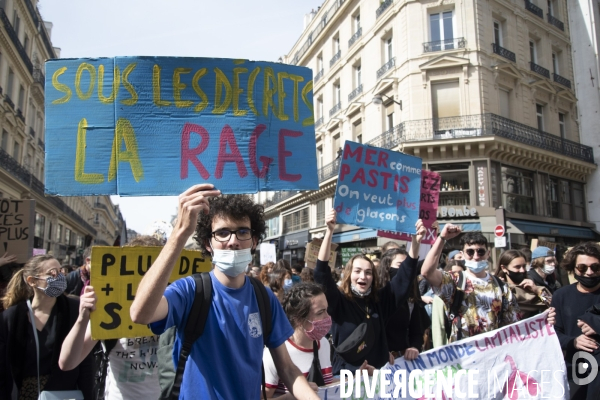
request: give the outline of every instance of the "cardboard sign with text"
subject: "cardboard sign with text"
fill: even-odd
[[[0,199],[0,250],[2,254],[8,253],[17,257],[16,263],[24,263],[33,256],[35,216],[35,200],[22,200]]]
[[[158,256],[163,247],[92,247],[91,284],[94,288],[97,298],[96,310],[91,313],[91,321],[92,337],[97,340],[151,336],[151,331],[147,326],[133,323],[130,317],[130,307],[134,299],[139,283]],[[175,265],[169,281],[170,283],[180,278],[201,272],[210,271],[212,267],[211,260],[203,257],[201,252],[197,251],[183,250]]]
[[[422,162],[420,158],[389,150],[353,142],[346,141],[339,172],[334,202],[334,207],[337,212],[337,223],[356,225],[361,227],[388,230],[396,232],[415,232],[415,225],[419,217],[419,195],[420,191]]]
[[[421,176],[420,209],[419,216],[427,230],[426,236],[421,243],[426,244],[433,244],[437,236],[437,230],[434,226],[437,219],[437,212],[439,200],[439,194],[441,183],[441,177],[438,173],[426,170],[423,170]],[[386,231],[378,231],[377,236],[400,240],[412,241],[411,233],[402,233]]]
[[[345,266],[354,255],[363,254],[363,249],[359,247],[346,247],[341,249],[342,263]]]
[[[276,259],[276,248],[275,244],[269,243],[261,243],[260,246],[260,261],[261,265],[265,265],[269,262],[273,262],[274,264],[277,260]]]
[[[318,257],[319,251],[322,243],[322,239],[315,238],[307,244],[306,248],[305,257],[305,261],[308,267],[312,269],[316,268],[316,264]],[[336,260],[337,254],[336,250],[338,245],[334,243],[331,243],[330,248],[330,259],[328,265],[334,269]]]
[[[195,183],[210,182],[223,193],[254,193],[258,191],[297,190],[318,190],[311,68],[292,65],[236,59],[167,57],[115,57],[108,58],[57,59],[46,61],[45,109],[46,113],[46,193],[57,195],[178,195]]]

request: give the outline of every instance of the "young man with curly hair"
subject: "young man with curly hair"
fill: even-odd
[[[252,285],[245,273],[255,249],[266,230],[263,207],[254,203],[250,197],[242,195],[223,195],[211,184],[200,184],[191,187],[179,196],[178,218],[173,231],[159,256],[141,281],[130,311],[133,322],[149,324],[154,333],[159,334],[172,326],[177,326],[178,333],[174,348],[177,353],[181,347],[180,334],[184,329],[195,295],[195,280],[191,277],[179,279],[167,287],[170,275],[189,236],[193,234],[205,255],[212,255],[212,302],[203,335],[194,343],[184,372],[180,398],[191,399],[260,399],[260,392],[263,337],[261,318]],[[272,314],[272,332],[266,342],[280,377],[296,398],[318,399],[305,378],[290,359],[285,342],[294,332],[276,297],[268,290]]]
[[[574,246],[566,255],[561,266],[567,271],[573,273],[577,282],[558,289],[553,295],[551,305],[556,308],[555,327],[560,344],[565,356],[565,360],[570,389],[571,399],[597,399],[600,392],[600,377],[596,379],[588,385],[580,385],[574,382],[572,362],[585,360],[581,357],[574,357],[576,353],[583,352],[588,353],[600,361],[599,340],[600,324],[594,324],[594,319],[588,319],[587,311],[594,306],[600,304],[600,246],[592,241]],[[575,366],[580,370],[579,366]]]

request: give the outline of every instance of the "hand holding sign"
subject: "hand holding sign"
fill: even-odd
[[[15,255],[10,254],[7,252],[1,257],[0,258],[0,267],[7,264],[18,261],[17,260],[17,256]]]
[[[326,224],[328,229],[332,231],[335,228],[337,216],[335,209],[330,209],[326,216]]]
[[[416,235],[413,235],[413,242],[415,241],[420,244],[422,240],[425,236],[427,234],[427,230],[422,220],[423,219],[418,219],[415,225],[416,229]]]
[[[180,233],[187,238],[194,233],[198,219],[199,214],[202,210],[207,215],[209,212],[209,207],[208,198],[217,196],[222,193],[218,190],[214,189],[214,185],[210,184],[199,184],[191,187],[184,192],[179,197],[179,203],[177,220],[174,229],[174,233]]]
[[[84,293],[80,297],[80,301],[79,312],[80,318],[84,318],[86,320],[89,318],[90,312],[94,311],[96,308],[97,297],[94,290],[93,286],[88,286],[84,289]]]

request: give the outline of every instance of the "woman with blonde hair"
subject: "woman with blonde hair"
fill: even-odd
[[[92,398],[93,378],[91,359],[87,359],[76,369],[66,372],[60,370],[58,362],[63,341],[82,314],[89,313],[89,308],[94,306],[86,301],[65,296],[66,278],[62,273],[60,263],[51,255],[40,255],[32,258],[12,276],[2,300],[5,310],[0,317],[0,399],[10,399],[13,394],[13,385],[18,391],[18,400],[38,400],[38,361],[39,363],[39,383],[42,391],[81,390],[87,400]],[[39,357],[33,332],[35,327],[39,343]],[[29,307],[33,310],[34,321],[31,321]]]

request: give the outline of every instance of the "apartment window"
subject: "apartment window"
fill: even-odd
[[[325,200],[322,200],[316,203],[316,225],[319,226],[325,225]]]
[[[576,221],[581,221],[586,222],[585,213],[585,200],[583,186],[581,183],[572,182],[571,186],[573,197],[572,195],[573,211],[573,219]]]
[[[532,215],[534,212],[534,196],[533,173],[531,172],[510,167],[502,166],[503,206],[510,212],[512,212]]]
[[[68,245],[72,244],[71,243],[71,235],[72,231],[68,228],[65,228],[65,243]]]
[[[548,0],[547,2],[548,10],[548,14],[551,16],[555,16],[554,9],[554,5],[552,0]]]
[[[279,235],[279,216],[272,218],[267,221],[267,226],[268,230],[267,235],[268,237],[277,236]]]
[[[565,117],[565,114],[561,113],[558,114],[559,118],[559,129],[560,137],[563,139],[567,138],[566,137]]]
[[[493,23],[494,31],[494,43],[499,46],[502,46],[503,43],[502,38],[502,29],[501,24],[500,22],[495,20]]]
[[[18,106],[22,113],[24,113],[25,95],[25,90],[23,86],[21,85],[19,85],[19,89]]]
[[[536,110],[537,126],[538,130],[543,131],[544,129],[544,106],[540,105],[541,104],[536,104]]]
[[[432,102],[433,118],[441,118],[455,116],[460,116],[460,106],[459,83],[457,79],[456,81],[435,83],[431,85],[432,95]]]
[[[288,215],[283,216],[283,234],[309,228],[309,208],[305,208]]]
[[[390,131],[393,129],[394,125],[394,112],[388,110],[388,112],[386,116],[386,131]]]
[[[385,40],[384,44],[385,43],[384,47],[385,51],[385,60],[386,62],[390,61],[393,57],[392,37],[390,37],[386,39]]]
[[[13,152],[13,158],[18,162],[20,162],[20,146],[19,142],[15,141],[14,143]]]
[[[320,145],[317,149],[317,165],[319,169],[323,167],[323,147],[321,146]]]
[[[353,23],[354,33],[358,32],[361,26],[360,23],[360,14],[356,14],[353,18]]]
[[[2,134],[1,143],[1,147],[4,151],[8,153],[8,145],[9,133],[5,130],[3,130]]]
[[[557,178],[553,177],[548,177],[546,188],[547,204],[547,212],[548,216],[556,218],[560,218],[560,213],[559,190],[559,182]]]
[[[534,41],[530,40],[529,43],[530,61],[534,63],[537,63],[536,50],[536,45]]]
[[[13,95],[14,79],[14,74],[11,68],[9,68],[8,77],[7,88],[6,92],[9,97],[12,97]]]
[[[559,73],[559,63],[557,54],[553,52],[552,55],[552,60],[553,72],[558,75]]]
[[[360,119],[357,120],[357,121],[353,123],[352,127],[353,131],[353,137],[354,141],[361,143],[362,143],[362,124]]]
[[[323,69],[323,58],[321,53],[317,58],[317,73],[320,73]]]
[[[441,178],[441,182],[439,202],[439,206],[459,206],[470,205],[469,167],[470,163],[453,163],[451,164],[439,164],[429,165],[429,169],[440,174]]]
[[[13,27],[17,35],[18,36],[19,36],[20,28],[20,18],[16,10],[14,10],[13,13]]]
[[[43,240],[45,236],[45,218],[46,217],[41,214],[37,213],[35,215],[35,236],[43,241]],[[43,246],[43,242],[41,245],[36,248],[42,248]]]
[[[49,223],[48,238],[48,240],[52,240],[53,232],[53,225],[50,221]]]
[[[361,65],[359,64],[354,67],[354,76],[355,88],[357,88],[362,84],[361,75]]]
[[[336,105],[340,103],[341,101],[341,91],[339,82],[334,84],[333,89],[334,105]]]
[[[323,107],[323,101],[322,97],[319,97],[317,100],[317,118],[319,119],[323,117],[324,116]]]
[[[26,53],[29,54],[29,38],[27,34],[25,34],[24,37],[23,47],[24,47]]]
[[[561,202],[561,215],[563,219],[571,220],[571,188],[570,182],[565,180],[560,180]]]
[[[62,243],[63,237],[63,227],[60,223],[58,226],[57,233],[57,241],[58,243]]]
[[[498,91],[499,101],[499,107],[500,115],[505,118],[510,118],[510,92],[501,88],[500,87]]]
[[[430,41],[439,43],[433,45],[433,51],[445,50],[454,48],[453,43],[454,34],[453,31],[453,11],[444,11],[446,12],[431,14],[430,17]]]
[[[339,52],[341,48],[340,47],[340,40],[339,35],[333,38],[333,53],[334,55],[338,53]]]
[[[334,158],[342,155],[337,152],[340,150],[341,150],[341,140],[339,132],[338,134],[333,137],[333,146],[332,144],[333,156]]]

